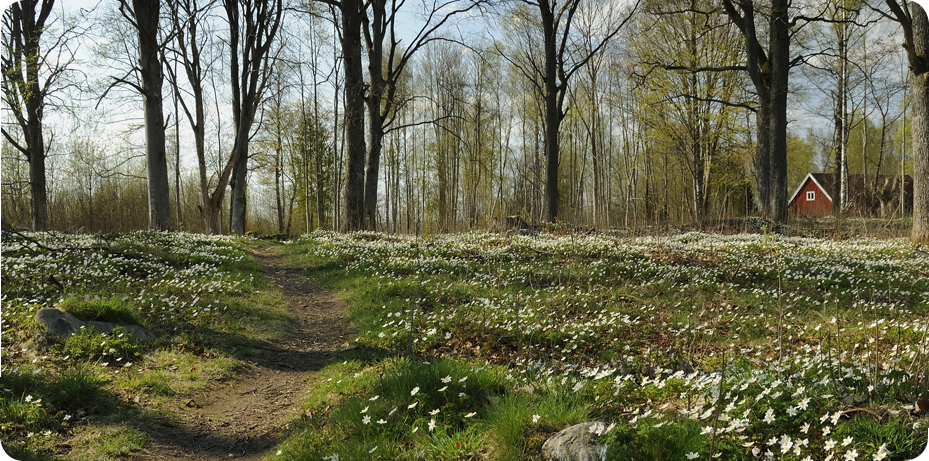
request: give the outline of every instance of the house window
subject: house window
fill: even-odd
[[[807,191],[806,194],[806,201],[815,201],[815,195],[816,195],[815,191]]]

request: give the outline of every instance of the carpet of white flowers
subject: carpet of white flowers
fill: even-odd
[[[626,449],[644,454],[655,431],[700,439],[688,445],[687,459],[877,460],[910,458],[924,451],[929,420],[917,401],[928,397],[929,259],[918,257],[909,241],[865,239],[839,241],[764,235],[689,234],[632,238],[569,235],[505,236],[483,233],[405,238],[373,233],[340,234],[318,231],[294,242],[313,256],[365,277],[366,313],[357,314],[361,345],[401,352],[410,347],[422,356],[506,367],[512,394],[534,395],[565,391],[584,396],[596,409],[600,439],[618,460]],[[410,431],[431,431],[444,421],[480,420],[480,409],[468,407],[468,414],[431,413],[430,427],[410,427]],[[359,424],[389,423],[397,412],[428,410],[402,407],[380,415],[366,407],[356,415]],[[532,423],[543,424],[548,415],[533,415]]]
[[[66,298],[76,296],[88,298],[119,295],[133,302],[144,324],[156,324],[170,319],[170,324],[185,323],[218,307],[202,301],[217,293],[236,294],[242,282],[217,268],[223,264],[233,264],[244,260],[245,254],[231,249],[227,243],[233,239],[223,236],[198,236],[180,233],[154,233],[140,232],[110,239],[94,235],[46,233],[30,234],[31,240],[9,238],[3,242],[3,264],[2,323],[4,329],[15,329],[19,323],[33,317],[38,309],[55,306]],[[170,250],[170,258],[153,257],[148,252]]]

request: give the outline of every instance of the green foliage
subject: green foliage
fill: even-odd
[[[67,337],[61,345],[56,347],[63,356],[67,356],[88,361],[103,361],[117,365],[117,361],[124,363],[136,360],[141,355],[142,347],[133,336],[125,333],[122,327],[116,327],[110,335],[98,333],[91,328],[83,328],[77,333]]]
[[[920,438],[926,432],[925,426],[917,428],[908,417],[890,416],[886,422],[880,421],[871,414],[863,412],[852,413],[850,420],[845,423],[836,427],[834,439],[841,442],[847,437],[851,437],[851,443],[844,448],[848,450],[857,449],[859,453],[873,453],[878,451],[882,445],[893,455],[892,459],[914,459],[925,451],[928,445]]]
[[[647,424],[636,427],[624,426],[616,427],[599,441],[607,446],[607,459],[621,461],[641,460],[646,461],[673,460],[686,460],[688,454],[697,453],[701,459],[706,459],[709,454],[709,444],[707,440],[700,436],[700,427],[692,421],[682,421],[663,424]],[[741,459],[734,457],[727,457],[724,459]]]
[[[283,443],[281,448],[289,457],[326,456],[336,452],[343,459],[379,457],[389,459],[400,459],[411,456],[445,460],[469,459],[476,453],[489,448],[485,444],[490,442],[497,459],[525,459],[540,448],[545,436],[563,424],[581,421],[589,414],[589,406],[578,396],[568,393],[537,394],[511,391],[511,378],[504,367],[476,366],[465,362],[440,359],[428,362],[417,362],[406,359],[383,359],[368,365],[355,361],[333,364],[324,369],[304,413],[312,416],[302,420],[293,437]],[[541,422],[533,421],[534,415],[540,415]]]
[[[111,403],[102,388],[107,380],[93,371],[91,367],[79,363],[75,367],[62,370],[60,376],[55,380],[49,383],[44,392],[50,402],[54,407],[71,414],[81,408],[90,408],[97,407],[102,410],[106,410]]]
[[[887,132],[883,133],[879,124],[880,120],[873,120],[869,118],[862,120],[860,112],[853,115],[853,125],[850,129],[848,140],[848,164],[849,172],[853,174],[859,174],[863,172],[863,148],[867,145],[867,153],[866,157],[869,178],[873,178],[876,173],[879,162],[881,167],[880,174],[899,175],[900,169],[899,155],[893,155],[897,149],[896,142],[892,137],[897,128],[892,124],[887,127]],[[882,135],[886,137],[882,152],[881,139]],[[865,139],[865,130],[867,130],[867,143]]]
[[[788,193],[792,193],[801,183],[809,173],[816,173],[822,170],[822,165],[829,163],[827,159],[820,158],[817,150],[816,141],[811,132],[804,138],[792,135],[788,135],[787,148],[787,165],[788,169],[787,182]]]

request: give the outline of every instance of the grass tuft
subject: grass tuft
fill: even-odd
[[[71,296],[66,298],[59,304],[59,308],[85,321],[117,322],[131,324],[139,324],[140,320],[137,315],[137,308],[130,303],[127,298],[102,298],[86,296],[82,297]]]

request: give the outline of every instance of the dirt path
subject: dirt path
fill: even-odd
[[[279,443],[284,426],[299,410],[307,389],[306,380],[327,363],[354,335],[352,327],[344,318],[345,305],[332,294],[322,290],[304,275],[302,268],[285,266],[282,260],[280,246],[271,245],[256,251],[253,256],[266,270],[272,282],[281,287],[287,299],[286,308],[296,322],[294,333],[284,341],[266,349],[261,349],[245,371],[232,383],[213,389],[195,397],[186,410],[171,421],[161,421],[148,429],[154,443],[132,459],[141,461],[182,459],[189,460],[261,460],[264,453]]]

